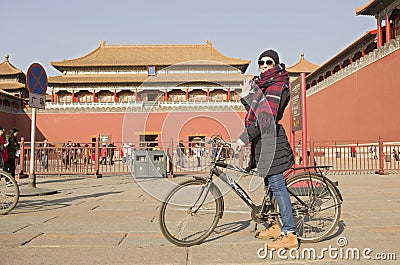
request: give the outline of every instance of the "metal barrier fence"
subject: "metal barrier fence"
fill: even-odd
[[[96,142],[86,143],[56,143],[38,142],[35,148],[35,173],[42,175],[50,174],[63,175],[75,174],[92,176],[128,174],[134,173],[134,153],[139,150],[164,150],[167,156],[167,172],[171,175],[194,173],[207,173],[212,154],[216,150],[204,142],[183,142],[184,147],[178,147],[177,143],[140,142],[136,143],[116,143],[112,145],[101,143],[98,139]],[[381,139],[377,142],[360,143],[355,141],[351,143],[325,142],[315,142],[311,140],[308,144],[308,164],[312,165],[312,161],[318,165],[330,165],[333,172],[377,172],[382,173],[400,170],[399,152],[400,148],[400,143],[384,143]],[[237,153],[234,149],[224,150],[224,155],[228,163],[243,167],[247,166],[250,156],[249,147]],[[31,153],[30,143],[25,143],[22,138],[19,166],[17,170],[20,174],[28,173]],[[299,164],[301,150],[295,148],[296,163]]]
[[[384,173],[390,171],[396,171],[400,170],[399,154],[400,146],[400,142],[388,143],[384,143],[382,139],[380,139],[376,142],[370,141],[364,141],[361,143],[356,141],[344,143],[330,142],[309,142],[310,150],[310,154],[309,161],[313,161],[319,165],[331,165],[334,172],[373,172]]]

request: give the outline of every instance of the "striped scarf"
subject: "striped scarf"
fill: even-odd
[[[246,128],[256,121],[261,128],[266,128],[276,123],[272,119],[276,118],[279,108],[282,92],[289,84],[289,78],[288,73],[285,69],[285,65],[281,63],[263,73],[253,78],[254,83],[256,84],[255,89],[253,86],[253,93],[250,107],[245,117]]]

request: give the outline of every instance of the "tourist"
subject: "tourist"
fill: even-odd
[[[0,170],[4,170],[6,166],[6,164],[8,160],[8,155],[7,148],[8,142],[7,144],[6,139],[4,133],[5,131],[3,127],[0,127]]]
[[[183,140],[180,140],[176,148],[176,153],[178,158],[178,162],[177,163],[180,167],[184,167],[185,166],[185,162],[184,162],[186,158],[185,146],[183,142]]]
[[[6,142],[8,142],[7,148],[8,156],[8,160],[6,164],[6,167],[7,173],[8,171],[15,180],[16,161],[16,157],[17,158],[16,154],[19,149],[19,143],[17,137],[19,131],[17,128],[13,128],[7,133],[6,138]]]
[[[248,105],[245,120],[245,129],[237,141],[238,149],[251,142],[254,144],[256,165],[258,172],[264,179],[265,185],[270,185],[271,190],[277,201],[280,211],[283,225],[281,229],[276,223],[271,223],[267,229],[257,233],[256,237],[262,239],[275,239],[267,244],[268,249],[276,249],[285,248],[287,249],[298,248],[298,242],[291,203],[283,175],[283,172],[291,167],[294,163],[293,153],[282,125],[278,123],[282,118],[285,108],[290,100],[289,81],[289,77],[284,64],[280,63],[278,53],[272,50],[267,50],[259,56],[258,64],[261,72],[259,76],[255,76],[252,80],[246,79],[242,87],[241,100],[244,105]]]

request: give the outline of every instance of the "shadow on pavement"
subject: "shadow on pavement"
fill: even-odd
[[[203,242],[210,242],[227,236],[245,229],[250,225],[251,220],[247,220],[245,221],[241,221],[224,224],[217,226],[214,231],[213,236],[213,237],[206,240]]]
[[[335,233],[329,236],[322,241],[319,242],[321,242],[330,240],[336,237],[337,237],[342,234],[346,226],[346,225],[343,220],[340,220],[338,224],[338,227]]]
[[[54,179],[46,179],[42,178],[38,179],[41,181],[37,184],[41,185],[42,184],[59,183],[69,182],[74,181],[87,179],[82,177],[78,177],[76,178],[70,178]]]
[[[72,202],[80,200],[84,200],[90,198],[100,198],[109,195],[118,194],[122,192],[102,192],[98,193],[91,194],[72,197],[66,198],[62,198],[51,200],[24,200],[19,202],[16,207],[12,213],[15,214],[21,213],[25,213],[51,210],[63,208],[73,205]],[[84,204],[84,201],[80,202]]]

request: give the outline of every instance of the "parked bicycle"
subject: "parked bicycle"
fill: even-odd
[[[231,147],[229,143],[218,137],[214,137],[208,142],[219,148],[212,159],[210,173],[207,177],[198,177],[182,182],[169,193],[160,208],[159,219],[161,230],[166,239],[178,246],[190,246],[202,243],[215,229],[224,212],[224,199],[220,189],[213,183],[213,176],[217,177],[232,188],[237,195],[251,208],[251,218],[257,225],[272,221],[281,226],[282,224],[278,205],[268,185],[265,190],[265,194],[261,205],[256,205],[250,197],[241,186],[220,168],[224,168],[243,173],[256,176],[256,171],[247,171],[240,167],[225,163],[225,157],[221,156],[223,152]],[[337,186],[322,173],[330,166],[314,166],[308,167],[293,168],[285,173],[285,177],[292,204],[298,238],[303,242],[318,242],[332,234],[339,222],[343,198]],[[296,171],[303,171],[296,174],[292,174]]]
[[[1,215],[6,214],[12,210],[14,209],[18,202],[20,193],[19,191],[19,187],[15,179],[8,173],[1,170],[0,171],[0,213]]]

